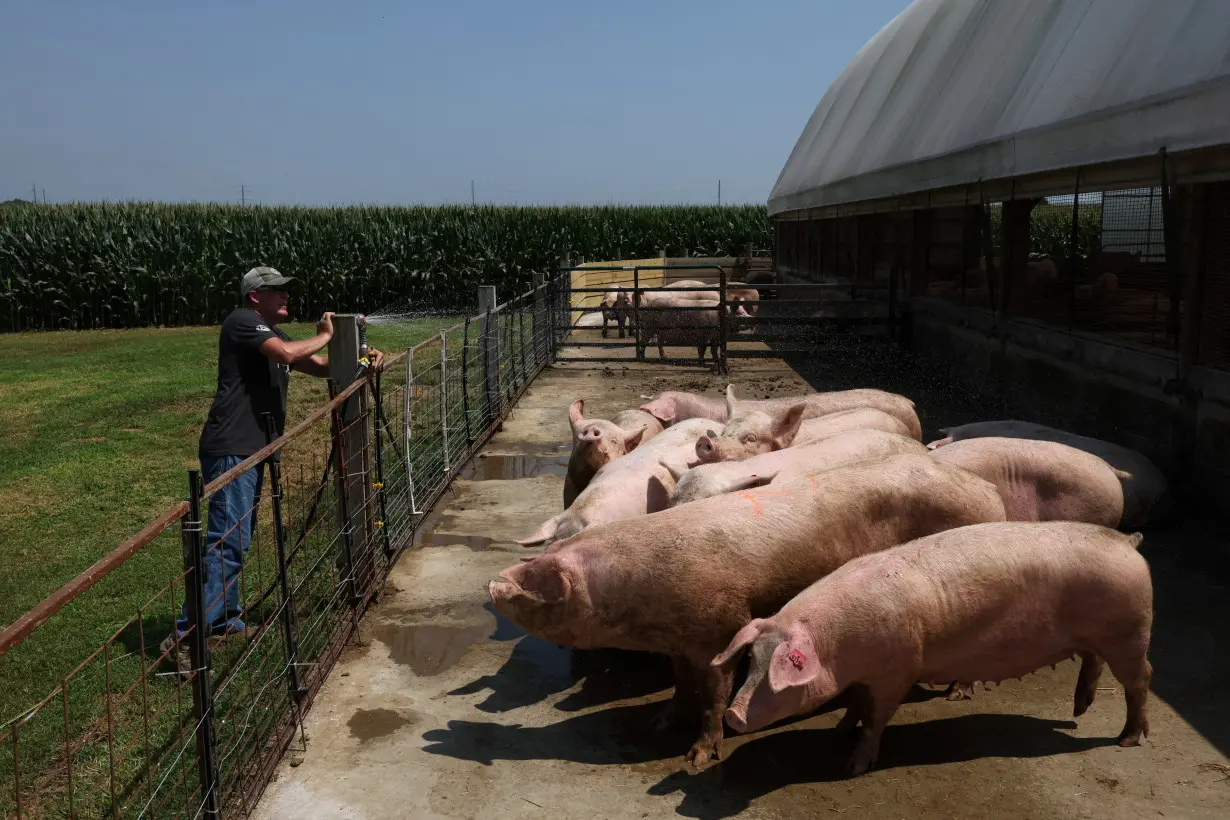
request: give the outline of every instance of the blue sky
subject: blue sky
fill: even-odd
[[[469,201],[472,179],[479,201],[505,203],[647,203],[714,202],[720,178],[723,202],[763,202],[814,106],[831,82],[864,43],[908,4],[907,0],[668,0],[607,3],[545,0],[422,2],[248,2],[0,0],[0,199],[27,198],[34,183],[52,200],[238,201],[242,184],[252,200],[268,204],[436,203]]]

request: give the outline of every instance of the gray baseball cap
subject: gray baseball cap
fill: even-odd
[[[265,287],[283,287],[293,282],[297,282],[297,278],[284,276],[274,268],[266,266],[259,266],[248,271],[241,280],[241,296],[245,296],[253,290]]]

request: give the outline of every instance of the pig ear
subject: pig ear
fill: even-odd
[[[777,474],[777,470],[770,472],[764,472],[740,477],[733,480],[727,488],[726,492],[735,492],[763,486],[770,484]]]
[[[670,473],[673,479],[677,484],[687,470],[678,469],[674,464],[669,462],[664,459],[659,459],[659,464]]]
[[[549,519],[545,522],[532,534],[524,539],[517,539],[517,543],[526,546],[531,546],[547,542],[553,539],[556,532],[563,517],[567,512],[555,516]]]
[[[668,509],[671,493],[658,476],[650,476],[647,483],[646,496],[646,513],[652,513]]]
[[[806,409],[806,404],[799,404],[792,407],[775,417],[772,424],[772,446],[774,450],[780,450],[790,446],[798,432]]]
[[[665,426],[670,426],[676,415],[674,410],[673,403],[665,402],[660,399],[656,399],[649,403],[641,406],[637,408],[650,414],[660,421]]]
[[[642,441],[646,428],[641,426],[634,431],[625,435],[624,442],[625,452],[631,452],[637,448]]]
[[[725,399],[728,418],[733,417],[735,413],[736,404],[736,400],[733,388],[733,384],[728,383]]]
[[[738,631],[724,651],[713,658],[710,666],[721,667],[737,664],[744,652],[756,639],[760,635],[763,619],[758,618],[751,621]]]
[[[577,399],[569,406],[569,416],[570,422],[574,430],[582,424],[584,420],[583,412],[584,404],[584,399]]]
[[[771,692],[777,694],[788,688],[803,686],[813,682],[821,673],[821,665],[813,644],[807,635],[794,634],[777,646],[771,658],[768,678]]]
[[[952,443],[952,438],[951,436],[933,441],[926,445],[928,450],[933,450],[946,445]]]

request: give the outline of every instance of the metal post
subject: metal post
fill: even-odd
[[[544,345],[543,332],[547,310],[546,276],[541,273],[533,273],[534,299],[534,312],[532,326],[532,337],[534,344],[535,365],[536,369],[546,361],[550,353]]]
[[[413,387],[413,348],[407,350],[405,361],[405,384],[403,398],[403,454],[405,467],[407,474],[407,484],[411,515],[417,515],[421,514],[416,505],[414,486],[413,469],[411,454],[412,419]]]
[[[524,326],[525,300],[523,296],[520,301],[517,317],[518,333],[518,341],[520,352],[522,376],[522,389],[527,384],[529,379],[528,366],[526,362],[526,347],[524,335]]]
[[[463,338],[463,344],[461,360],[462,397],[464,425],[467,443],[467,447],[472,445],[474,441],[471,429],[469,402],[468,369],[468,337],[471,318],[467,315],[464,321]]]
[[[281,618],[287,661],[287,677],[289,689],[297,705],[307,695],[307,689],[300,683],[297,647],[294,625],[294,601],[288,578],[280,473],[280,459],[271,455],[266,461],[269,479],[277,562],[278,583],[282,600],[281,605]],[[272,413],[263,413],[267,443],[273,442],[277,436]]]
[[[375,524],[380,531],[385,555],[389,557],[393,553],[388,534],[388,519],[383,453],[383,437],[381,433],[381,426],[388,427],[384,417],[382,395],[382,372],[375,373],[373,402],[375,412],[373,427],[375,438],[375,479],[372,485],[376,492],[380,519]]]
[[[479,311],[482,316],[480,327],[480,335],[482,348],[484,393],[483,424],[485,430],[496,417],[499,400],[499,365],[495,334],[492,324],[492,312],[496,306],[496,291],[494,286],[478,286],[478,301]]]
[[[207,631],[211,628],[205,618],[206,608],[204,597],[205,552],[201,514],[202,482],[200,470],[189,470],[190,495],[188,516],[181,525],[186,579],[186,605],[191,633],[189,645],[192,667],[192,687],[197,765],[203,799],[204,815],[219,817],[218,780],[216,764],[216,740],[213,729],[213,704]]]
[[[727,344],[729,329],[729,323],[727,313],[728,304],[727,293],[728,280],[725,266],[719,268],[719,330],[720,340],[718,348],[720,352],[718,359],[715,363],[715,370],[720,374],[728,373],[727,356]]]
[[[348,500],[351,494],[349,477],[347,471],[347,450],[341,413],[335,408],[332,412],[332,425],[333,445],[336,456],[336,470],[338,513],[341,533],[341,544],[340,567],[345,576],[348,590],[348,598],[352,606],[353,627],[357,629],[357,605],[361,599],[357,589],[353,545],[354,527],[351,518],[351,506]]]
[[[443,472],[447,476],[450,470],[448,431],[447,375],[447,352],[446,331],[440,331],[440,427],[442,436],[443,458]]]
[[[638,361],[643,361],[645,357],[645,351],[642,340],[641,324],[639,314],[640,291],[639,286],[639,267],[635,267],[633,271],[632,319],[635,348],[635,356]],[[665,280],[665,273],[663,279]]]

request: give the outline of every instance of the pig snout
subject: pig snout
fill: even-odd
[[[737,700],[725,711],[724,718],[726,723],[735,731],[739,733],[746,733],[748,729],[746,717],[746,703],[741,703]]]
[[[717,459],[717,447],[715,441],[716,435],[711,434],[702,436],[697,440],[695,447],[696,454],[702,463],[707,463]]]

